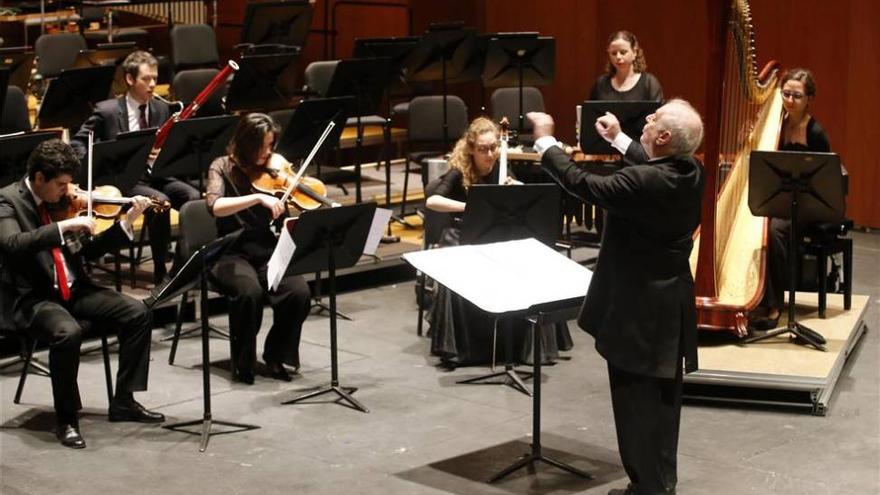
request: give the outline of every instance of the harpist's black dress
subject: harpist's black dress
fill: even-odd
[[[493,341],[494,317],[475,306],[442,286],[438,285],[432,305],[427,312],[430,324],[431,352],[440,358],[443,364],[449,367],[488,364],[493,360]],[[513,337],[511,360],[518,363],[531,363],[533,332],[523,320],[499,320],[495,358],[496,363],[506,363],[505,338]],[[465,202],[467,198],[467,191],[464,186],[462,173],[456,169],[450,169],[447,173],[427,185],[424,196],[440,195],[452,199]],[[558,351],[572,349],[572,342],[567,325],[563,323],[552,327],[544,328],[542,332],[543,362],[553,361],[558,358]],[[440,240],[440,246],[458,246],[460,214],[451,214],[451,226],[444,228]],[[497,183],[497,167],[489,177],[484,178],[485,183]]]

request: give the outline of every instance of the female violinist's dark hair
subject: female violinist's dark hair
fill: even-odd
[[[261,113],[250,113],[241,118],[227,147],[227,153],[237,165],[246,169],[254,166],[263,143],[264,136],[271,131],[274,135],[273,147],[277,142],[280,128],[269,115]]]
[[[78,172],[81,164],[71,146],[58,139],[51,139],[38,144],[29,156],[27,163],[27,171],[28,177],[31,181],[35,180],[36,172],[41,172],[45,180],[51,180],[60,175],[65,174],[75,176]]]

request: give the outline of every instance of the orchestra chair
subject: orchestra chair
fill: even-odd
[[[439,212],[423,208],[418,211],[423,220],[423,241],[422,246],[423,250],[431,249],[439,245],[444,228],[453,226],[454,218],[451,213]],[[426,274],[417,271],[416,287],[418,311],[417,330],[417,336],[423,336],[424,310],[427,305],[426,298],[429,293],[433,296],[436,287],[434,283],[429,289]],[[440,162],[429,162],[426,167],[426,172],[429,184],[443,175],[449,168],[447,161]]]
[[[208,209],[205,200],[197,200],[184,203],[179,213],[179,224],[180,236],[178,240],[181,259],[189,260],[195,252],[217,238],[217,232],[215,220]],[[187,329],[182,329],[185,308],[188,302],[189,292],[194,289],[198,289],[200,284],[200,277],[194,277],[183,292],[177,308],[177,315],[174,334],[170,339],[172,343],[169,355],[169,365],[173,365],[180,337],[186,337],[202,329],[201,323]],[[210,326],[209,331],[214,332],[224,338],[229,338],[229,334]],[[202,307],[200,311],[208,311],[208,308]],[[208,277],[208,286],[210,291],[210,277]]]
[[[816,257],[816,273],[812,283],[806,284],[817,289],[818,295],[818,312],[821,319],[826,318],[826,299],[828,288],[828,278],[829,270],[827,264],[830,257],[837,254],[842,254],[843,260],[842,266],[843,276],[841,281],[840,290],[844,295],[844,309],[848,311],[851,307],[852,291],[852,273],[853,243],[851,237],[846,237],[847,233],[853,228],[853,221],[847,218],[838,223],[816,223],[806,226],[799,250],[801,254],[801,259],[799,265],[801,273],[797,280],[805,281],[806,276],[803,272],[803,257],[809,255]]]
[[[172,64],[175,72],[191,69],[206,68],[217,68],[219,64],[219,55],[216,38],[213,28],[206,24],[181,24],[173,27],[170,33],[171,53]]]
[[[14,399],[14,404],[20,404],[21,398],[28,374],[32,367],[36,369],[45,376],[49,376],[49,370],[33,357],[38,341],[25,333],[27,332],[19,331],[8,332],[4,330],[0,333],[7,334],[14,334],[21,342],[22,355],[18,361],[4,365],[4,367],[21,362],[23,363]],[[108,404],[112,402],[113,396],[113,382],[111,370],[109,347],[108,338],[104,332],[100,332],[101,346],[104,367]],[[90,321],[84,320],[78,320],[84,336],[88,334],[92,330],[93,326]]]
[[[15,86],[8,86],[2,113],[0,117],[0,134],[9,134],[22,131],[27,132],[32,130],[27,105],[27,100],[23,90]]]
[[[211,68],[193,69],[180,71],[175,74],[171,85],[171,92],[174,99],[179,101],[185,106],[191,103],[195,98],[213,79],[219,73],[219,69]],[[227,113],[224,107],[224,102],[228,89],[228,85],[224,84],[214,92],[197,111],[197,117],[203,117],[223,115]]]
[[[498,88],[492,93],[490,101],[493,121],[500,122],[503,117],[507,117],[511,131],[516,131],[519,143],[530,146],[534,143],[533,126],[527,118],[523,120],[523,129],[518,129],[519,115],[519,88]],[[532,111],[545,112],[544,100],[542,94],[538,88],[532,87],[522,87],[523,101],[522,108],[523,116]]]
[[[446,96],[447,128],[446,150],[444,147],[443,96],[434,95],[417,97],[411,100],[408,110],[407,141],[407,150],[405,161],[404,182],[400,216],[405,218],[407,214],[406,207],[409,178],[411,167],[415,164],[420,168],[423,186],[427,184],[427,169],[423,164],[427,158],[434,157],[448,153],[467,128],[468,124],[468,118],[467,107],[461,98],[451,95]],[[415,152],[414,148],[421,148]]]
[[[77,54],[82,50],[87,50],[86,38],[77,33],[66,33],[61,33],[41,35],[35,42],[34,49],[37,60],[36,67],[37,74],[44,80],[58,76],[62,70],[74,67]]]
[[[311,62],[306,68],[304,72],[304,78],[305,86],[304,91],[307,95],[321,97],[326,97],[335,71],[340,60],[333,60],[331,61],[321,61]],[[386,124],[386,119],[378,115],[361,116],[360,122],[362,126],[372,125],[383,126]],[[358,120],[356,116],[347,117],[346,126],[356,126]]]

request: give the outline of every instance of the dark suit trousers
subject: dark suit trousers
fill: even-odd
[[[276,291],[267,291],[267,264],[255,267],[244,257],[237,255],[227,255],[220,258],[211,270],[212,281],[229,300],[229,319],[233,367],[237,370],[253,372],[256,359],[256,337],[261,327],[264,302],[267,298],[273,310],[273,323],[265,340],[263,355],[264,361],[276,363],[286,362],[294,366],[299,366],[299,347],[302,325],[309,313],[311,296],[308,285],[301,275],[285,275]]]
[[[68,419],[73,419],[77,411],[82,408],[77,383],[81,338],[81,327],[77,320],[89,320],[97,331],[118,331],[119,345],[119,365],[117,375],[116,394],[147,390],[151,325],[149,312],[143,303],[128,296],[109,289],[90,286],[80,287],[74,283],[70,301],[64,303],[59,300],[46,300],[35,304],[31,311],[29,331],[33,336],[50,343],[49,360],[55,409],[59,416]]]
[[[187,183],[174,178],[155,178],[147,182],[142,180],[132,188],[129,195],[142,195],[169,202],[173,208],[179,211],[183,204],[200,198],[199,191]],[[170,212],[156,213],[148,210],[144,216],[144,224],[149,231],[150,245],[154,263],[154,278],[157,283],[166,273],[165,264],[167,260],[168,245],[171,237]],[[180,263],[186,260],[176,260],[174,261]]]
[[[619,451],[624,467],[637,494],[663,494],[674,493],[677,477],[677,448],[679,432],[682,388],[682,371],[680,366],[674,379],[633,374],[615,367],[609,363],[608,370]]]

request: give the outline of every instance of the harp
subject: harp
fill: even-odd
[[[752,150],[775,150],[778,144],[782,117],[782,101],[777,86],[779,63],[771,62],[759,72],[756,65],[755,36],[747,0],[732,0],[728,2],[709,2],[710,60],[707,87],[706,135],[705,146],[706,190],[703,202],[700,228],[695,238],[695,246],[690,258],[691,268],[695,275],[695,283],[698,327],[702,330],[728,331],[744,337],[747,333],[748,312],[758,305],[763,294],[765,278],[768,222],[766,218],[753,216],[747,206],[749,154]]]

